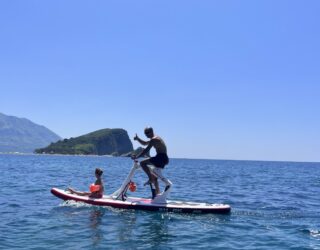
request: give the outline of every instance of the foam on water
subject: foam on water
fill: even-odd
[[[85,207],[89,207],[87,208],[93,207],[92,205],[82,202],[78,202],[70,200],[66,200],[68,201],[65,201],[60,204],[59,205],[59,206],[64,207],[81,207],[79,208]]]
[[[320,231],[315,229],[310,229],[312,230],[309,230],[311,236],[315,238],[320,239]]]

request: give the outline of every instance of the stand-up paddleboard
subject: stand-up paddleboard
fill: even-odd
[[[164,203],[154,203],[152,199],[139,198],[135,197],[127,197],[125,201],[113,199],[111,196],[103,196],[103,198],[90,198],[87,196],[80,196],[61,189],[56,188],[52,188],[51,193],[57,197],[64,200],[71,200],[79,202],[83,202],[89,204],[99,206],[105,206],[122,209],[131,209],[153,211],[173,212],[182,213],[216,213],[223,214],[230,213],[231,209],[230,205],[218,204],[199,203],[193,202],[188,202],[168,200]]]
[[[139,162],[135,161],[134,164],[127,177],[120,188],[111,195],[105,195],[101,198],[91,198],[87,196],[82,196],[57,188],[52,188],[51,193],[61,199],[66,200],[71,200],[79,202],[83,202],[89,204],[99,206],[105,206],[122,209],[131,209],[153,211],[173,212],[182,213],[193,213],[197,214],[206,213],[210,213],[225,214],[230,213],[231,209],[230,205],[222,204],[216,204],[192,202],[178,201],[171,200],[167,200],[167,196],[171,190],[171,186],[166,187],[165,191],[157,196],[153,199],[142,198],[134,197],[127,197],[126,193],[131,182],[132,182],[132,178],[136,170],[140,168]]]

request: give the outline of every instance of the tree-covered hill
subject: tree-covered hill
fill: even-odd
[[[35,150],[36,153],[59,154],[72,154],[95,155],[111,155],[118,156],[133,151],[133,146],[131,141],[126,130],[122,129],[102,129],[97,131],[77,137],[68,139],[61,140],[55,143],[51,143],[49,146]]]

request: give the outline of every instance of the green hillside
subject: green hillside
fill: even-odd
[[[74,138],[67,139],[61,140],[55,143],[51,143],[49,146],[35,150],[35,153],[60,154],[65,154],[96,155],[113,155],[118,156],[133,151],[133,146],[131,141],[126,130],[122,129],[102,129],[97,131],[84,135]]]

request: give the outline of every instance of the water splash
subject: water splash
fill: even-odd
[[[312,237],[320,240],[320,230],[312,229],[310,230],[309,231],[311,237]]]
[[[68,201],[64,201],[64,202],[58,205],[61,207],[78,207],[82,208],[89,207],[93,207],[93,205],[82,202],[73,201],[71,200],[66,200]]]

